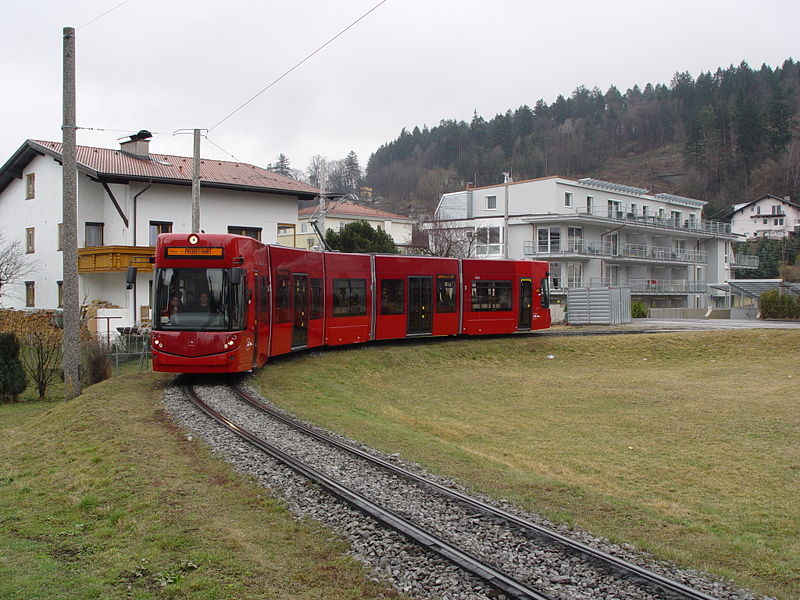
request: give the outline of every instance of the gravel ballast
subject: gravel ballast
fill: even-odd
[[[578,556],[563,551],[559,545],[545,543],[536,537],[475,511],[441,494],[325,444],[317,442],[238,399],[227,385],[206,385],[195,388],[201,400],[263,439],[384,507],[390,509],[519,580],[555,598],[586,599],[638,599],[667,597],[660,591],[646,588],[634,579],[621,577]],[[238,470],[252,476],[284,501],[295,516],[317,519],[350,541],[352,555],[370,569],[376,579],[383,579],[414,598],[486,599],[504,596],[442,558],[409,542],[406,538],[359,513],[215,423],[192,404],[178,386],[170,386],[164,396],[164,404],[182,426],[203,439]],[[556,526],[537,515],[521,512],[501,501],[478,496],[480,500],[613,555],[659,573],[716,598],[750,600],[758,596],[703,574],[653,561],[627,547],[615,545],[582,532]],[[463,492],[463,487],[425,472],[422,468],[348,440],[350,444],[401,467]]]

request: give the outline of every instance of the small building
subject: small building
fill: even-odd
[[[77,146],[77,196],[79,295],[82,303],[94,302],[118,308],[113,327],[129,325],[148,317],[154,273],[146,258],[153,256],[156,237],[159,233],[191,232],[191,188],[193,158],[150,153],[150,133],[143,131],[123,141],[119,149]],[[20,240],[27,253],[26,259],[37,268],[24,283],[3,288],[2,304],[8,308],[58,309],[62,303],[62,145],[58,142],[27,140],[0,169],[0,231],[8,241]],[[202,158],[200,167],[201,189],[200,229],[210,233],[233,233],[251,236],[266,243],[276,243],[279,228],[296,225],[298,200],[315,198],[319,189],[250,164]],[[133,290],[126,290],[125,278],[128,265],[139,266],[137,282]]]
[[[759,239],[781,239],[791,236],[800,234],[800,204],[790,201],[789,197],[781,198],[768,194],[747,203],[733,205],[731,215],[731,228],[734,233],[745,236],[748,240]]]
[[[443,195],[436,210],[436,221],[424,224],[434,238],[439,234],[453,235],[453,230],[462,231],[468,243],[460,245],[471,256],[488,259],[500,258],[546,260],[550,265],[550,286],[555,303],[566,298],[567,290],[573,288],[614,286],[630,288],[632,297],[651,307],[706,308],[725,303],[724,293],[708,285],[731,280],[734,268],[756,268],[759,257],[735,256],[731,244],[741,238],[732,232],[730,224],[702,219],[704,201],[665,193],[652,194],[649,190],[590,178],[578,179],[553,176],[538,179],[468,189]]]
[[[376,229],[382,230],[391,236],[397,246],[401,247],[411,244],[413,219],[410,217],[391,213],[349,201],[339,199],[328,202],[322,210],[318,204],[302,208],[298,212],[298,226],[285,226],[278,233],[278,243],[285,246],[307,249],[312,248],[321,248],[322,244],[311,222],[315,221],[323,236],[327,230],[340,231],[346,224],[364,220]]]

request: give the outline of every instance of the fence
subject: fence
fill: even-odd
[[[567,293],[567,322],[571,325],[611,325],[631,322],[631,311],[630,307],[631,289],[621,287],[603,287],[601,288],[568,288]]]

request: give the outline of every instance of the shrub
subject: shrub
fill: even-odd
[[[84,381],[88,386],[102,381],[111,377],[111,363],[107,347],[103,343],[93,336],[86,335],[81,342],[83,361],[83,377]]]
[[[648,315],[648,310],[646,305],[642,301],[636,300],[631,303],[631,314],[632,318],[646,318]]]
[[[56,318],[52,313],[42,312],[25,313],[16,311],[6,313],[2,325],[3,329],[15,333],[23,347],[21,358],[22,365],[28,377],[33,383],[38,391],[39,399],[44,399],[48,387],[61,376],[61,356],[63,332],[56,324]]]
[[[779,290],[775,289],[760,294],[760,309],[762,319],[796,319],[800,318],[800,299],[792,294],[786,293],[782,294]]]
[[[27,378],[19,358],[20,346],[18,339],[13,333],[6,332],[0,334],[0,401],[15,401],[19,395],[24,392],[27,386]]]

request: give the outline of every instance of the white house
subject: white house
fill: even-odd
[[[121,309],[113,326],[125,326],[147,315],[152,285],[152,268],[145,259],[153,255],[156,234],[164,232],[190,232],[192,158],[149,153],[149,132],[140,132],[122,143],[119,150],[77,146],[79,291],[81,301],[105,301]],[[0,169],[0,230],[7,240],[21,240],[35,269],[24,284],[4,288],[3,306],[10,308],[54,309],[61,306],[62,258],[61,250],[62,199],[61,143],[28,139]],[[200,228],[209,233],[229,232],[252,236],[266,243],[276,243],[278,228],[296,224],[298,199],[312,199],[320,192],[314,187],[249,164],[205,159],[201,160]],[[132,260],[140,268],[134,290],[126,290],[125,273]]]
[[[626,286],[631,288],[632,296],[652,307],[702,308],[724,304],[725,293],[709,287],[710,282],[722,284],[733,277],[732,268],[757,267],[757,257],[734,257],[731,245],[739,237],[732,233],[729,224],[701,219],[704,201],[667,194],[651,194],[648,190],[589,178],[577,180],[558,176],[464,190],[443,195],[436,211],[436,222],[427,224],[427,228],[462,228],[473,237],[472,254],[478,257],[546,260],[550,262],[550,283],[556,301],[569,287]]]
[[[790,201],[789,197],[781,198],[767,194],[753,201],[733,206],[731,216],[731,228],[733,232],[744,236],[748,239],[760,238],[773,239],[780,239],[793,235],[800,234],[800,205]]]
[[[367,206],[344,200],[339,199],[330,201],[322,212],[317,206],[309,206],[298,210],[298,228],[287,227],[279,231],[278,242],[283,245],[301,248],[312,248],[320,246],[320,241],[311,223],[315,219],[319,228],[323,234],[329,229],[339,232],[344,225],[358,221],[367,221],[373,228],[382,230],[391,236],[396,245],[403,246],[411,243],[413,219],[410,217],[387,212]]]

